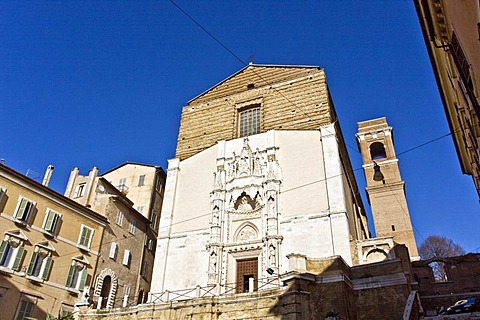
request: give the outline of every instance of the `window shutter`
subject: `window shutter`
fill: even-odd
[[[125,250],[123,260],[123,265],[128,266],[130,261],[130,252],[129,250]]]
[[[114,259],[116,258],[117,250],[117,245],[114,241],[113,243],[112,241],[109,255],[110,258]]]
[[[55,224],[56,218],[57,215],[54,212],[50,211],[48,213],[47,219],[45,225],[45,230],[51,232],[52,232]]]
[[[20,267],[21,267],[21,263],[23,259],[24,255],[24,248],[22,247],[18,247],[17,252],[15,259],[15,261],[12,268],[15,271],[19,271]]]
[[[0,187],[0,201],[2,200],[6,192],[6,189]]]
[[[17,211],[15,215],[15,218],[20,220],[24,220],[26,210],[28,202],[28,201],[24,199],[20,199],[20,202]]]
[[[28,275],[32,275],[35,265],[36,257],[37,259],[38,254],[37,252],[33,252],[30,260],[29,265],[27,269],[27,273]]]
[[[74,266],[70,266],[66,282],[66,287],[72,287],[73,283],[73,280],[75,275],[76,267]]]
[[[44,280],[48,280],[52,264],[53,261],[51,257],[46,257],[44,261],[44,268],[43,273],[41,276],[42,279]]]
[[[88,274],[86,268],[85,268],[81,271],[81,275],[80,284],[79,282],[78,290],[82,290],[84,289]]]
[[[2,262],[4,258],[4,256],[5,250],[8,244],[6,241],[2,241],[0,245],[0,266]]]

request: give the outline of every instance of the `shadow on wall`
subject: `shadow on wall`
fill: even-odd
[[[287,320],[308,319],[366,319],[371,320],[402,319],[411,292],[410,269],[410,262],[407,248],[403,245],[397,245],[393,248],[396,258],[364,265],[349,267],[341,257],[337,256],[324,259],[306,259],[306,270],[296,270],[280,276],[281,280],[287,285],[287,290],[278,298],[276,304],[270,309],[270,313]],[[410,319],[419,319],[419,305],[414,303]]]

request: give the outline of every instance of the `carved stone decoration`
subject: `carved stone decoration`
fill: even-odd
[[[258,234],[254,227],[250,225],[247,225],[243,227],[238,234],[236,240],[237,242],[244,241],[253,240],[258,239]]]
[[[213,249],[210,255],[209,273],[216,273],[217,265],[217,255],[215,251]]]
[[[106,308],[113,308],[118,284],[118,280],[116,274],[110,269],[104,269],[100,274],[97,279],[97,282],[95,287],[94,294],[95,297],[100,297],[103,285],[103,284],[105,277],[109,276],[111,279],[111,284],[109,292],[107,298]]]
[[[268,255],[269,266],[276,266],[276,249],[274,245],[272,244],[270,244],[269,249],[269,257]]]

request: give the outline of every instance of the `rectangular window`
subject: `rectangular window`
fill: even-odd
[[[161,192],[162,186],[163,188],[163,184],[161,180],[162,179],[158,179],[156,185],[156,191]]]
[[[30,276],[43,279],[43,280],[47,280],[49,276],[52,264],[52,258],[47,254],[42,253],[38,252],[33,252],[32,256],[29,263],[27,270],[27,275]]]
[[[79,233],[78,245],[81,247],[89,249],[90,247],[93,234],[93,232],[94,230],[82,224],[80,234]]]
[[[119,184],[117,188],[118,190],[123,191],[127,188],[126,185],[126,178],[122,178],[119,180]]]
[[[122,226],[123,222],[123,218],[124,216],[122,211],[118,211],[116,220],[116,224],[120,226]]]
[[[129,285],[125,285],[124,288],[124,296],[129,296],[130,294],[131,289]]]
[[[24,249],[23,244],[17,244],[13,242],[5,241],[0,242],[0,266],[15,271],[19,271],[24,257],[25,252]]]
[[[76,198],[83,197],[85,192],[86,184],[87,183],[82,183],[78,185],[77,185],[75,189],[73,197]]]
[[[145,175],[140,175],[139,178],[138,182],[138,186],[144,186],[145,180]]]
[[[17,313],[15,319],[16,320],[22,320],[28,317],[30,317],[33,311],[35,304],[31,301],[22,299],[19,303],[17,307]]]
[[[256,106],[239,112],[239,137],[243,137],[260,133],[260,106]]]
[[[130,250],[126,250],[124,251],[123,262],[122,260],[123,265],[127,266],[128,267],[129,267],[131,258],[131,255]]]
[[[141,272],[141,276],[146,277],[147,275],[148,265],[147,261],[143,260],[145,261],[142,261]]]
[[[57,233],[57,228],[59,225],[61,219],[61,215],[58,213],[52,210],[48,209],[45,218],[42,229],[48,233],[53,234]]]
[[[135,228],[136,222],[133,220],[131,220],[129,226],[129,233],[134,234],[135,234]]]
[[[144,206],[139,206],[136,208],[139,213],[143,214],[143,212]]]
[[[0,186],[0,202],[1,202],[6,193],[6,189]]]
[[[109,255],[109,257],[115,260],[117,255],[118,249],[118,245],[114,242],[112,242],[111,245]]]
[[[88,274],[86,267],[86,266],[78,264],[75,264],[70,266],[66,282],[66,287],[80,291],[84,289],[86,282]]]
[[[456,66],[467,90],[473,90],[473,86],[472,79],[470,72],[470,65],[463,50],[463,49],[455,32],[452,33],[451,46],[450,44],[451,49],[451,53],[454,60]]]
[[[28,223],[33,212],[34,206],[35,208],[36,203],[30,200],[26,199],[22,197],[19,197],[19,198],[15,212],[14,217],[17,221],[20,221]]]

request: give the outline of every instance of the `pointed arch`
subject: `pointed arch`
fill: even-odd
[[[235,242],[239,242],[258,239],[259,235],[259,231],[258,229],[253,223],[249,222],[245,222],[240,226],[237,229],[234,234],[234,240]]]

